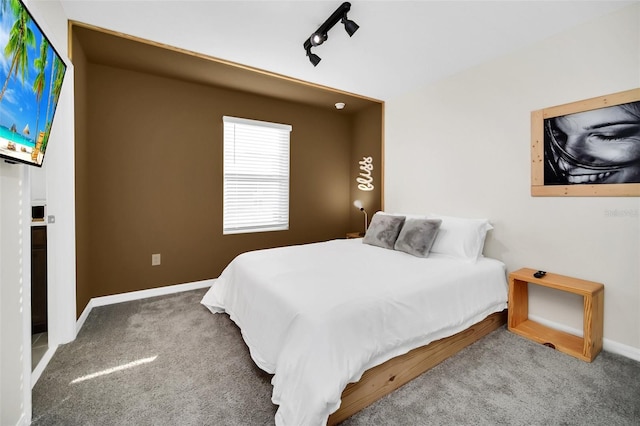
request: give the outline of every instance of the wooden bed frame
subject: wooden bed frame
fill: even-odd
[[[329,416],[327,425],[335,425],[361,410],[415,378],[461,350],[505,324],[507,320],[507,310],[489,315],[483,320],[452,336],[438,340],[387,361],[366,371],[358,382],[348,384],[342,394],[342,403],[338,410]]]

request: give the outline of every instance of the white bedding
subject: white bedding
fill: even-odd
[[[364,371],[400,354],[463,330],[491,314],[507,308],[506,265],[496,260],[481,257],[476,264],[432,254],[427,258],[420,258],[401,252],[363,244],[361,239],[343,239],[311,244],[255,251],[241,254],[230,263],[203,298],[202,303],[215,313],[226,312],[239,327],[253,359],[260,368],[274,375],[272,401],[279,406],[275,421],[280,426],[325,425],[330,414],[339,408],[341,394],[347,384],[358,380]]]

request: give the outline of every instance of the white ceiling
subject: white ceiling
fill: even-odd
[[[60,0],[68,18],[74,20],[303,80],[382,100],[387,100],[418,87],[549,37],[564,30],[638,1],[516,1],[426,1],[369,1],[353,0],[348,17],[361,26],[350,40],[340,22],[329,33],[329,40],[312,50],[323,59],[315,69],[308,60],[303,47],[304,40],[324,22],[342,1],[293,1],[139,0],[135,1],[99,0]]]

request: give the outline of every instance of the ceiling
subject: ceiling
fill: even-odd
[[[309,62],[302,44],[329,16],[342,3],[338,1],[301,1],[137,0],[59,0],[69,19],[254,68],[379,100],[386,100],[486,61],[509,53],[572,27],[631,4],[638,1],[517,1],[426,1],[351,1],[350,19],[360,25],[360,29],[350,39],[340,22],[330,31],[328,41],[312,50],[323,59],[316,68]]]

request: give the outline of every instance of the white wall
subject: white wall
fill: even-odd
[[[28,173],[27,166],[18,164],[10,164],[0,161],[0,244],[0,424],[5,425],[28,424],[30,419],[31,400],[30,385],[31,343],[30,286],[24,283],[30,283],[30,209],[29,205],[30,197]]]
[[[48,270],[49,345],[54,346],[74,340],[76,335],[75,266],[75,210],[74,143],[73,80],[73,67],[68,58],[68,21],[60,3],[55,1],[32,0],[27,3],[33,15],[67,64],[67,69],[50,137],[51,139],[44,162],[46,177],[46,214],[55,217],[55,223],[47,225]]]
[[[640,359],[640,199],[631,197],[530,197],[530,112],[538,109],[640,87],[640,5],[636,4],[590,23],[572,29],[540,43],[386,102],[385,210],[406,212],[431,212],[470,217],[489,217],[494,225],[484,254],[503,260],[511,272],[524,266],[605,283],[604,346]],[[582,301],[580,297],[532,287],[530,291],[530,313],[569,328],[582,330]]]

